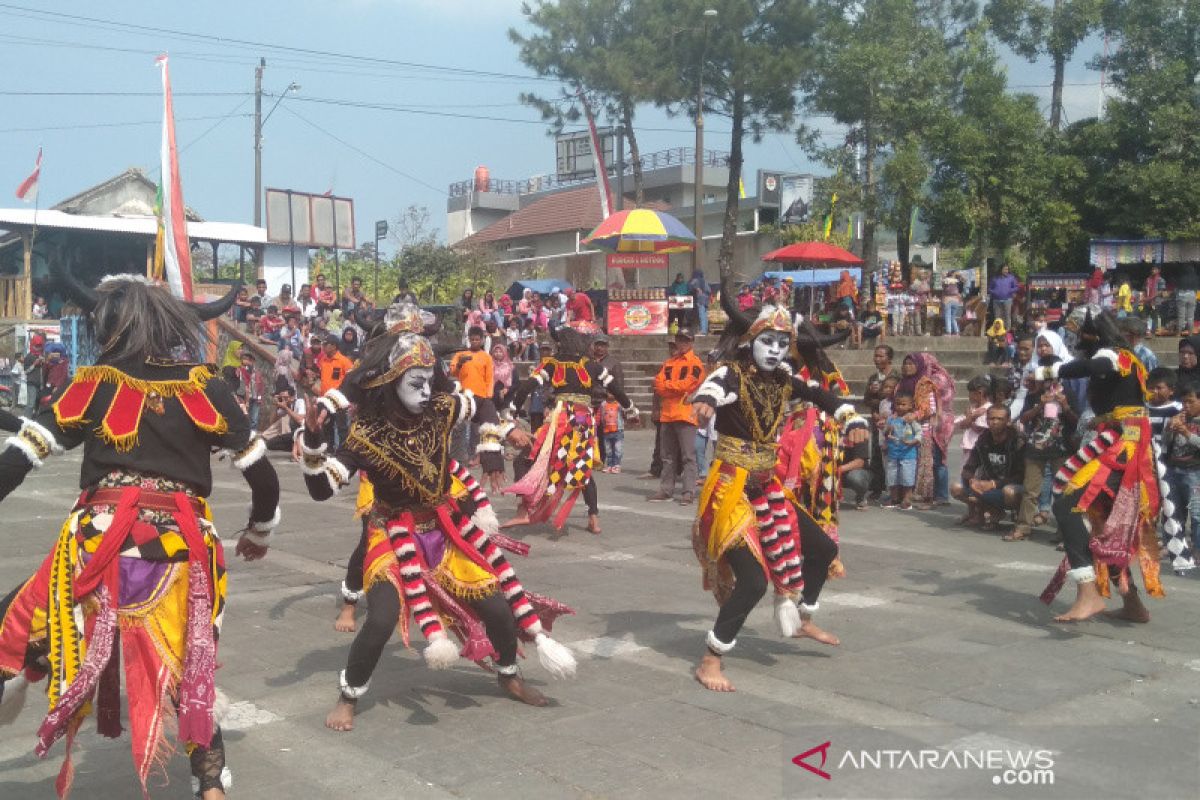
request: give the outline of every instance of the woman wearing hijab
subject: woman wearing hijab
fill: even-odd
[[[935,505],[950,506],[947,461],[948,448],[954,428],[954,418],[952,407],[955,391],[955,381],[931,353],[922,352],[906,356],[901,369],[902,377],[897,389],[897,394],[911,394],[915,401],[915,412],[923,427],[921,444],[918,456],[916,489],[914,493],[925,508]]]
[[[493,360],[493,376],[496,386],[495,397],[502,397],[512,388],[514,373],[514,364],[506,345],[502,343],[493,344],[490,352]]]
[[[284,348],[278,352],[275,359],[274,384],[276,393],[281,392],[284,385],[295,394],[296,390],[295,382],[298,372],[294,354],[290,349]]]
[[[359,340],[358,333],[355,327],[351,325],[347,325],[343,330],[338,344],[338,348],[341,353],[353,361],[357,359],[359,354]]]
[[[842,270],[840,276],[839,281],[835,289],[834,297],[837,302],[846,304],[852,311],[857,307],[858,297],[858,287],[856,282],[848,270]]]
[[[1034,340],[1034,356],[1023,372],[1022,384],[1028,389],[1021,408],[1014,408],[1013,419],[1019,420],[1027,434],[1025,453],[1024,490],[1015,528],[1002,538],[1009,542],[1021,541],[1029,537],[1033,528],[1044,524],[1051,519],[1052,479],[1072,451],[1072,435],[1078,423],[1078,415],[1069,399],[1063,380],[1042,380],[1038,378],[1038,369],[1070,361],[1070,355],[1060,337],[1051,331],[1041,331]]]
[[[522,298],[517,305],[517,313],[521,316],[523,320],[530,318],[533,310],[534,292],[529,288],[524,288]]]
[[[229,342],[225,349],[223,358],[219,366],[222,368],[227,367],[239,368],[241,365],[240,351],[242,347],[242,341],[235,339]]]

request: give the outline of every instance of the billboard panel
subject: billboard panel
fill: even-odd
[[[785,224],[799,224],[810,221],[814,186],[814,179],[812,175],[786,175],[781,177],[780,186],[780,223]]]
[[[594,161],[589,131],[584,131],[560,134],[556,138],[556,171],[558,179],[569,181],[593,178],[595,174]],[[611,170],[615,164],[615,132],[610,128],[597,130],[601,146],[604,164]]]
[[[352,249],[356,246],[353,203],[352,199],[321,194],[314,194],[290,190],[266,189],[267,228],[268,242],[283,244],[294,243],[299,246],[327,248]]]

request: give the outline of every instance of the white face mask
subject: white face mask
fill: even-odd
[[[788,332],[769,330],[761,333],[753,340],[751,348],[752,359],[754,363],[760,370],[768,372],[777,368],[782,362],[787,353],[791,338]]]
[[[401,377],[395,388],[400,403],[407,413],[414,415],[420,415],[427,407],[432,394],[432,388],[433,368],[415,367],[406,371]]]

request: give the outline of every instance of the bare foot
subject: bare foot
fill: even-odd
[[[817,626],[810,620],[803,621],[799,630],[794,634],[794,638],[809,638],[824,644],[832,646],[838,646],[841,642],[836,636],[824,630]]]
[[[201,796],[203,800],[224,800],[226,795],[223,789],[213,788],[203,792]]]
[[[505,529],[530,524],[530,520],[528,515],[521,515],[501,525],[501,529]]]
[[[327,728],[340,732],[347,732],[353,730],[353,721],[355,713],[355,703],[339,696],[338,702],[327,716],[325,724]]]
[[[506,675],[500,674],[498,678],[498,683],[508,696],[521,702],[537,707],[544,707],[549,704],[549,700],[537,690],[529,685],[518,675]]]
[[[594,534],[599,534],[602,532],[598,515],[592,514],[588,514],[587,530]]]
[[[335,630],[339,632],[352,632],[356,631],[356,625],[355,616],[356,604],[344,603],[335,621],[334,626]]]
[[[1137,623],[1148,623],[1150,619],[1150,613],[1135,590],[1123,596],[1123,607],[1117,610],[1105,610],[1105,615],[1111,618]]]
[[[718,692],[731,692],[735,691],[733,684],[723,674],[721,658],[709,652],[704,655],[694,673],[695,678],[707,689]]]
[[[1057,622],[1073,622],[1086,620],[1105,610],[1105,602],[1092,581],[1078,585],[1078,592],[1076,600],[1068,611],[1053,618]]]

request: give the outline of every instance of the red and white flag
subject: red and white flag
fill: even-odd
[[[161,143],[161,178],[160,191],[162,199],[159,214],[160,235],[157,244],[156,262],[162,263],[164,275],[173,293],[189,302],[193,298],[190,247],[187,232],[176,142],[172,95],[169,76],[168,58],[165,53],[156,59],[156,64],[161,68],[164,99],[164,110]]]
[[[582,90],[580,90],[578,97],[584,109],[588,124],[593,157],[593,162],[598,188],[600,192],[602,219],[606,219],[612,212],[614,206],[613,198],[603,157],[603,151],[592,111]]]
[[[36,200],[38,192],[38,186],[42,161],[42,149],[39,148],[33,172],[20,184],[16,191],[16,197],[26,202],[32,202]]]

